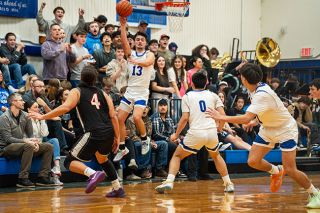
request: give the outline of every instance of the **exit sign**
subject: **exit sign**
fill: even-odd
[[[312,48],[301,48],[300,55],[302,57],[311,57],[312,55]]]

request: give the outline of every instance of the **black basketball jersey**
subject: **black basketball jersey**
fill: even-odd
[[[83,127],[85,132],[93,132],[91,133],[106,132],[114,129],[113,128],[112,123],[109,114],[109,110],[107,102],[104,96],[102,91],[96,87],[80,86],[78,88],[80,92],[80,100],[77,106],[77,110],[80,121]]]

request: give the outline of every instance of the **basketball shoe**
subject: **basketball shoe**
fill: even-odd
[[[320,209],[320,192],[319,190],[316,194],[312,195],[309,196],[309,202],[306,207],[308,208],[315,209]]]
[[[113,191],[108,192],[106,195],[106,197],[110,197],[110,198],[114,197],[118,197],[121,198],[125,197],[125,192],[123,188],[122,187],[117,190],[113,189],[111,190]]]
[[[148,136],[147,139],[148,140],[142,141],[141,154],[144,155],[145,155],[149,152],[150,148],[150,139]]]
[[[86,188],[85,193],[90,193],[94,191],[97,185],[98,184],[104,180],[106,176],[106,174],[104,172],[100,171],[96,171],[95,173],[90,176],[88,181],[90,182],[88,183]]]
[[[234,192],[234,184],[232,183],[227,183],[225,186],[224,192],[230,193]]]
[[[272,174],[271,176],[270,187],[270,191],[273,192],[277,192],[280,188],[282,184],[282,181],[285,175],[285,172],[282,165],[278,165],[279,173],[277,174]]]
[[[173,182],[171,181],[165,180],[167,181],[161,182],[163,183],[155,188],[155,189],[158,193],[162,194],[166,191],[172,190],[173,188]]]
[[[120,161],[123,157],[129,153],[129,150],[126,146],[125,149],[121,150],[122,149],[119,149],[116,155],[113,160],[115,162],[116,162]]]

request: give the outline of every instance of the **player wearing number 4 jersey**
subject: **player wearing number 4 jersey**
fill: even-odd
[[[131,50],[127,38],[126,24],[127,20],[123,17],[120,17],[121,29],[121,39],[123,47],[125,54],[128,58],[128,86],[125,93],[123,98],[122,98],[118,113],[119,124],[120,128],[120,146],[119,151],[115,157],[115,159],[120,160],[129,151],[124,147],[125,141],[126,131],[125,126],[125,122],[130,112],[133,110],[133,118],[140,135],[142,143],[142,155],[147,154],[150,148],[150,138],[147,138],[146,129],[142,117],[145,107],[146,107],[149,94],[149,87],[152,71],[153,73],[154,55],[151,51],[146,51],[147,39],[147,34],[138,31],[134,37],[135,50]]]
[[[193,91],[188,92],[182,99],[182,116],[179,122],[176,133],[171,135],[171,140],[175,141],[185,126],[188,121],[190,126],[190,127],[184,139],[177,148],[170,162],[169,169],[169,173],[167,179],[160,185],[156,187],[156,191],[160,193],[164,193],[164,191],[172,189],[174,180],[180,166],[180,161],[189,155],[194,154],[204,146],[205,146],[213,160],[218,171],[222,177],[225,187],[224,192],[234,192],[234,186],[229,177],[227,167],[222,157],[220,156],[218,146],[218,137],[217,132],[222,130],[224,123],[220,122],[218,126],[214,120],[206,117],[205,112],[208,107],[216,109],[224,115],[223,104],[217,95],[207,90],[204,90],[207,80],[207,75],[205,70],[196,72],[192,77],[193,86],[192,84]]]
[[[36,113],[30,113],[30,117],[40,120],[53,118],[62,115],[76,107],[79,118],[85,132],[83,136],[78,141],[71,150],[64,162],[65,167],[71,171],[76,173],[83,174],[89,177],[89,182],[85,191],[87,193],[91,193],[96,188],[97,184],[105,179],[106,173],[111,180],[113,188],[111,192],[107,193],[105,197],[124,197],[125,193],[119,182],[115,168],[108,158],[108,155],[112,152],[116,153],[119,145],[119,125],[111,98],[99,89],[94,86],[97,78],[97,71],[92,65],[84,67],[81,73],[81,81],[77,88],[74,88],[70,93],[65,103],[48,113],[43,115]],[[89,161],[95,156],[105,172],[96,171],[88,167],[81,162],[85,161]]]

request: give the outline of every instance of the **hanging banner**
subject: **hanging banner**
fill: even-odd
[[[37,14],[38,8],[38,0],[0,0],[0,16],[8,16],[26,18],[35,18]]]

